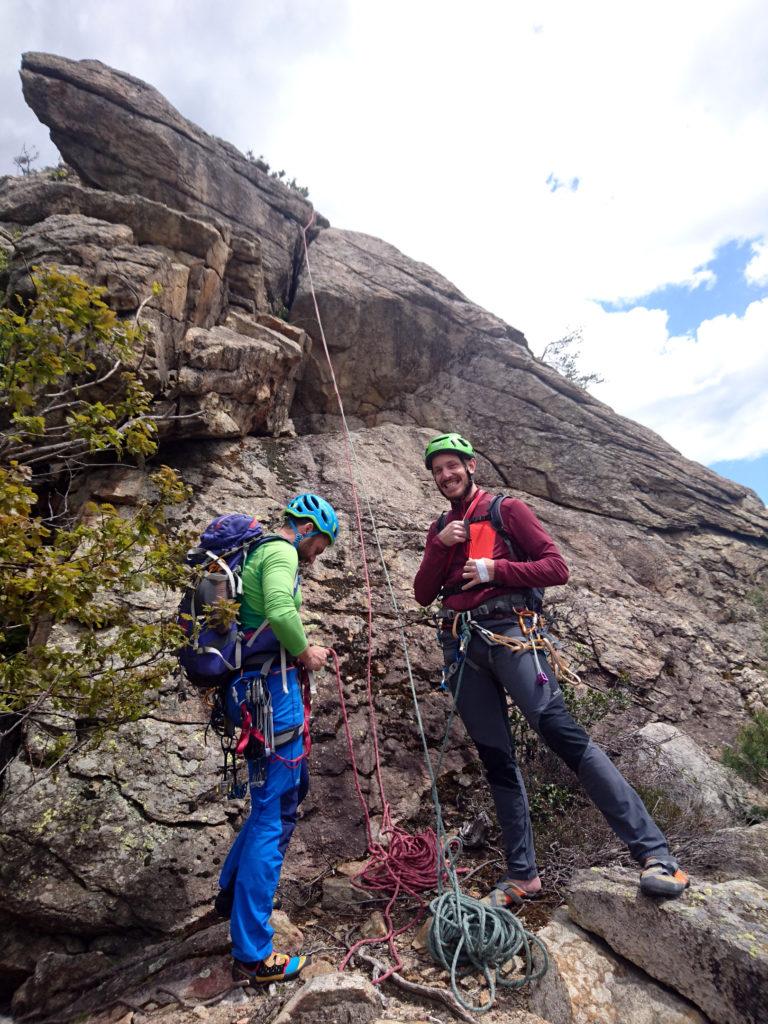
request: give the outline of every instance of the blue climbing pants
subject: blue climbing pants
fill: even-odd
[[[567,764],[619,839],[626,844],[633,858],[642,863],[648,856],[668,856],[667,842],[638,795],[607,756],[569,713],[552,669],[543,654],[538,658],[548,682],[542,685],[536,681],[537,668],[530,650],[516,653],[503,646],[490,644],[474,632],[469,642],[457,700],[457,710],[479,753],[494,799],[506,853],[508,877],[525,881],[538,875],[527,794],[515,756],[514,744],[510,729],[506,701],[507,694],[545,743]],[[494,632],[518,639],[523,636],[518,624],[494,622],[487,625]],[[447,667],[455,662],[458,642],[447,636],[442,646]],[[449,684],[455,698],[459,672],[454,670]]]
[[[272,756],[266,766],[266,776],[262,785],[255,785],[259,767],[249,761],[250,815],[236,838],[221,871],[219,883],[223,889],[233,888],[233,904],[230,921],[233,957],[247,964],[263,959],[271,953],[274,930],[269,923],[285,852],[296,824],[298,806],[308,791],[308,773],[306,760],[296,761],[303,753],[303,736],[278,749],[279,758]],[[290,668],[286,672],[287,694],[283,690],[281,672],[278,668],[270,672],[267,681],[272,700],[275,735],[287,731],[303,722],[304,708],[296,669]],[[228,702],[228,712],[233,721],[239,722],[238,701],[245,699],[248,682],[244,679],[236,681]]]

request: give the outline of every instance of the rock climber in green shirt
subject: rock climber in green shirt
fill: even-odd
[[[243,593],[239,616],[245,639],[244,672],[229,688],[228,715],[235,720],[248,693],[249,673],[255,673],[265,684],[270,696],[275,752],[257,761],[248,760],[252,812],[236,839],[221,871],[217,909],[230,918],[234,977],[256,984],[290,980],[299,974],[308,957],[275,952],[272,946],[273,929],[270,920],[284,854],[296,823],[298,806],[309,788],[304,742],[305,710],[297,663],[312,671],[322,668],[330,653],[326,647],[309,644],[300,616],[301,596],[298,573],[300,565],[310,565],[336,540],[339,528],[336,513],[328,502],[314,494],[303,494],[289,501],[282,525],[249,554],[242,571]],[[285,668],[281,667],[281,653],[285,654]]]

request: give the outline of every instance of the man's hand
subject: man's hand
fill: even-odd
[[[482,558],[484,559],[469,559],[465,564],[462,575],[465,582],[461,590],[466,590],[479,584],[485,584],[494,579],[495,563],[493,559]]]
[[[300,662],[310,671],[315,671],[323,668],[330,654],[330,650],[324,647],[308,645],[297,657]]]
[[[457,520],[449,523],[444,528],[436,537],[445,545],[449,547],[460,543],[464,543],[467,539],[467,530],[463,520]]]

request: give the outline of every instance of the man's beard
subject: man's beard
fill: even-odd
[[[466,482],[459,496],[451,497],[444,491],[442,487],[438,487],[442,495],[453,504],[460,503],[465,500],[471,490],[474,483],[473,475],[467,470],[465,470],[466,476]]]

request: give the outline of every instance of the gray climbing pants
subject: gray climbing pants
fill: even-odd
[[[508,877],[522,880],[537,877],[537,869],[528,801],[522,776],[516,761],[508,717],[505,693],[513,700],[529,724],[577,776],[583,788],[635,860],[641,862],[648,856],[668,856],[668,843],[638,795],[607,756],[568,712],[551,666],[542,654],[538,662],[548,678],[546,685],[536,682],[536,666],[531,651],[515,653],[503,646],[493,646],[474,632],[468,646],[456,708],[481,758],[494,800],[506,852]],[[494,622],[489,627],[496,633],[519,638],[523,635],[518,624]],[[458,642],[450,638],[442,642],[446,667],[455,663]],[[455,698],[459,671],[454,671],[448,683]]]

